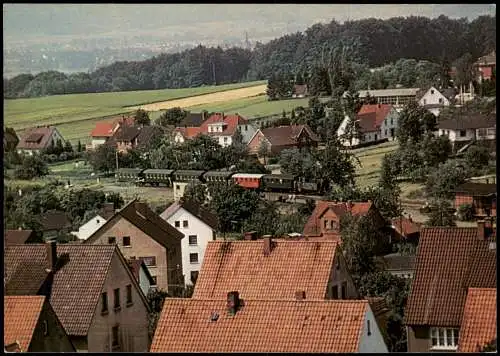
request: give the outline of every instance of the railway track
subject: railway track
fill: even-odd
[[[262,197],[266,200],[271,201],[279,201],[287,203],[306,203],[307,199],[311,199],[315,201],[322,200],[323,198],[322,196],[312,195],[294,194],[282,192],[264,192]]]

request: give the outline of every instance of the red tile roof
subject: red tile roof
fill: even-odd
[[[248,123],[248,120],[242,117],[238,114],[227,115],[221,116],[224,114],[218,113],[212,115],[200,125],[200,132],[206,134],[218,136],[232,136],[236,131],[238,125],[243,125]],[[208,125],[217,123],[222,122],[226,124],[226,125],[222,132],[208,132]]]
[[[343,203],[339,203],[332,201],[320,200],[316,202],[316,206],[304,227],[303,234],[305,236],[321,236],[321,228],[319,225],[319,220],[328,209],[332,209],[336,215],[340,217],[349,212],[354,216],[362,215],[366,215],[369,211],[373,204],[372,202],[352,202],[349,207],[349,203],[341,202]]]
[[[21,134],[19,138],[19,142],[17,146],[18,149],[35,149],[37,150],[47,148],[50,144],[50,139],[56,127],[38,127],[34,128],[27,129]]]
[[[409,235],[420,232],[421,227],[421,223],[414,222],[414,221],[405,217],[399,217],[391,220],[391,224],[393,228],[396,232],[402,236],[406,237]]]
[[[45,300],[45,296],[4,296],[4,345],[8,345],[17,342],[22,352],[27,352],[32,339],[33,334],[41,313]]]
[[[97,122],[95,127],[92,131],[91,133],[91,137],[110,137],[114,134],[115,123],[111,122]]]
[[[289,125],[287,126],[271,127],[260,130],[264,136],[269,142],[273,146],[282,146],[297,145],[299,136],[304,133],[309,137],[309,139],[315,142],[320,141],[316,134],[312,131],[308,125]]]
[[[368,305],[368,301],[323,301],[243,300],[244,305],[232,317],[226,310],[226,300],[169,299],[165,302],[152,343],[150,352],[265,352],[346,353],[358,351]]]
[[[178,127],[174,129],[174,132],[180,132],[183,137],[188,139],[196,137],[199,133],[200,135],[200,127]]]
[[[254,241],[210,241],[207,246],[201,269],[192,298],[225,298],[228,291],[233,290],[238,290],[242,298],[261,299],[293,299],[297,290],[305,291],[307,299],[312,298],[322,299],[326,296],[328,283],[331,271],[333,267],[337,243],[329,241],[320,242],[272,240],[273,247],[269,256],[264,256],[264,246],[266,239]]]
[[[497,292],[496,288],[469,288],[464,311],[463,320],[459,335],[460,335],[458,348],[457,352],[480,352],[483,347],[497,337]]]
[[[361,108],[357,115],[357,118],[359,121],[360,128],[362,132],[367,132],[376,131],[380,129],[380,127],[387,116],[390,112],[393,106],[389,104],[364,104]]]
[[[479,239],[477,228],[422,228],[417,253],[415,274],[405,312],[405,324],[410,325],[427,325],[447,327],[457,327],[461,325],[468,287],[491,288],[496,288],[496,250],[489,250],[489,241]]]

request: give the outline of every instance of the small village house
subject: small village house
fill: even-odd
[[[87,147],[87,149],[95,149],[101,145],[105,143],[117,132],[120,127],[130,126],[134,126],[134,118],[122,116],[121,118],[116,119],[112,121],[104,122],[97,122],[95,127],[91,133],[91,143]]]
[[[455,90],[452,88],[440,90],[436,89],[433,85],[425,91],[422,91],[421,95],[418,101],[418,104],[426,109],[437,117],[439,116],[441,110],[445,107],[450,106],[454,102],[455,94]]]
[[[119,249],[115,245],[57,244],[53,241],[44,244],[31,244],[7,246],[4,253],[4,283],[6,296],[45,296],[49,302],[74,347],[79,352],[145,352],[149,349],[148,320],[149,307],[145,297]],[[57,330],[49,329],[49,335]]]
[[[160,214],[161,217],[185,236],[181,243],[184,281],[186,285],[195,283],[198,276],[208,242],[216,239],[217,223],[217,217],[196,203],[190,201],[180,200],[179,202],[175,202]]]
[[[438,135],[441,136],[443,135],[448,137],[452,143],[454,150],[457,150],[469,143],[475,141],[491,141],[496,142],[496,114],[482,115],[484,114],[473,114],[467,115],[463,114],[451,119],[438,121]]]
[[[52,126],[45,126],[43,127],[39,127],[27,129],[22,132],[19,136],[19,142],[17,145],[17,150],[19,154],[25,154],[32,155],[35,153],[39,153],[45,149],[49,148],[52,145],[56,145],[59,140],[64,146],[65,140],[56,127]]]
[[[171,291],[182,283],[182,268],[181,239],[185,236],[178,231],[150,209],[146,203],[133,200],[120,210],[86,240],[83,244],[106,244],[117,245],[127,259],[134,258],[144,261],[158,288],[167,291]]]
[[[461,227],[435,227],[422,229],[417,253],[415,273],[405,311],[405,323],[407,327],[408,343],[408,352],[456,351],[462,337],[468,337],[460,332],[464,322],[464,313],[467,299],[471,292],[471,288],[496,288],[497,275],[496,236],[496,229],[492,227],[491,221],[478,223],[478,227],[465,228]]]
[[[203,300],[190,298],[182,299],[166,299],[152,343],[151,352],[185,352],[189,353],[206,352],[228,353],[232,352],[283,353],[388,353],[387,347],[373,312],[367,300],[312,300],[299,289],[294,299],[282,300],[270,300],[263,298],[244,298],[236,289],[226,293],[227,297],[217,300]]]
[[[476,69],[477,73],[477,80],[480,84],[484,80],[490,80],[493,78],[494,72],[496,69],[496,51],[492,51],[492,52],[484,56],[479,58],[474,64],[474,68]]]
[[[316,134],[312,131],[308,125],[290,125],[288,126],[271,127],[257,130],[248,143],[249,153],[252,154],[258,154],[263,141],[267,145],[269,154],[272,155],[278,155],[282,150],[286,149],[306,147],[317,147],[319,140]]]
[[[48,298],[44,296],[34,295],[17,295],[13,296],[4,296],[4,351],[11,352],[75,352],[75,349],[70,340],[57,316],[51,306]]]
[[[198,127],[176,127],[173,131],[173,137],[174,142],[179,144],[183,143],[187,140],[192,139],[198,135],[200,134],[200,128]]]
[[[394,106],[389,104],[374,104],[372,105],[364,104],[356,116],[356,132],[349,132],[350,128],[348,127],[351,121],[347,114],[337,130],[337,135],[344,146],[354,147],[362,144],[384,140],[395,140],[397,131],[399,114]]]
[[[178,126],[179,127],[200,127],[202,124],[209,116],[207,111],[202,111],[198,113],[188,112],[187,111],[186,115],[181,121]]]
[[[391,242],[409,242],[417,245],[419,240],[420,232],[422,224],[417,222],[413,220],[411,216],[406,217],[402,216],[391,219],[390,227],[392,232],[391,237]]]
[[[309,93],[307,84],[301,84],[303,85],[295,84],[292,91],[292,98],[304,98],[309,96]]]
[[[475,218],[493,217],[497,217],[496,210],[496,184],[475,183],[471,182],[466,182],[455,189],[455,199],[454,206],[458,211],[462,205],[471,205],[473,209],[473,213]]]
[[[71,229],[71,222],[69,218],[67,213],[63,211],[52,210],[41,213],[39,216],[39,222],[41,226],[41,230],[43,234],[43,238],[46,240],[56,237],[61,234],[69,234]]]
[[[415,256],[411,255],[406,255],[398,252],[386,255],[379,258],[381,268],[395,276],[402,278],[412,279],[414,275],[415,267]]]
[[[256,130],[250,122],[237,113],[236,114],[226,115],[222,112],[213,114],[201,124],[200,128],[200,132],[208,135],[215,139],[221,146],[225,147],[232,144],[234,135],[238,129],[241,134],[243,143],[248,143],[251,137],[255,134]]]
[[[153,126],[121,126],[106,143],[115,146],[118,152],[126,153],[128,150],[138,148],[147,148],[151,142],[158,138],[162,137],[164,133],[163,129],[159,126],[151,125]]]
[[[306,299],[357,299],[358,295],[348,270],[341,250],[336,242],[330,241],[315,242],[311,241],[290,241],[265,237],[259,240],[229,241],[210,241],[207,246],[203,263],[197,280],[192,298],[199,299],[225,299],[227,291],[237,290],[243,299],[293,300],[296,290],[304,291]]]
[[[115,211],[113,203],[106,203],[102,209],[100,210],[98,214],[89,220],[79,227],[78,231],[70,232],[74,235],[80,240],[85,240],[89,237],[103,225],[114,215]]]

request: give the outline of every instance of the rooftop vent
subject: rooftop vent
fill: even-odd
[[[210,317],[210,321],[213,322],[217,321],[219,317],[219,314],[216,312],[212,312],[211,316]]]
[[[296,291],[295,294],[295,298],[297,301],[304,300],[306,298],[306,294],[305,291],[301,290],[302,291]]]

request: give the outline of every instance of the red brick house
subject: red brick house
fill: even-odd
[[[336,242],[328,241],[321,242],[276,240],[267,237],[260,240],[250,241],[212,241],[208,242],[201,268],[192,298],[201,299],[225,299],[227,291],[237,290],[242,298],[255,299],[284,300],[293,300],[296,290],[304,291],[307,299],[357,299],[358,295],[346,266],[342,253]]]
[[[457,352],[480,352],[484,346],[497,338],[497,292],[496,288],[469,288],[465,305]]]
[[[94,352],[101,353],[114,351],[133,352],[145,352],[149,349],[148,320],[149,307],[145,297],[119,249],[114,245],[64,244],[58,245],[54,242],[43,244],[31,244],[7,246],[4,253],[4,294],[10,296],[39,295],[47,298],[76,350],[80,352]]]
[[[415,274],[405,310],[405,323],[407,327],[408,343],[408,352],[451,351],[456,351],[462,337],[468,337],[459,333],[464,322],[464,312],[470,288],[496,288],[496,229],[491,228],[491,223],[480,222],[476,228],[443,227],[422,229],[417,253]]]
[[[458,210],[463,205],[472,205],[474,212],[474,216],[477,218],[488,217],[486,216],[496,217],[496,184],[490,184],[467,182],[455,189],[455,198],[454,207]]]
[[[70,340],[57,316],[51,306],[48,299],[44,296],[4,296],[4,351],[11,352],[75,352],[75,349]]]
[[[268,147],[269,153],[274,155],[279,154],[283,149],[298,148],[308,146],[317,147],[319,140],[317,136],[308,125],[291,125],[287,126],[283,126],[266,128],[257,130],[252,138],[248,141],[249,154],[258,154],[262,141],[266,143]]]

